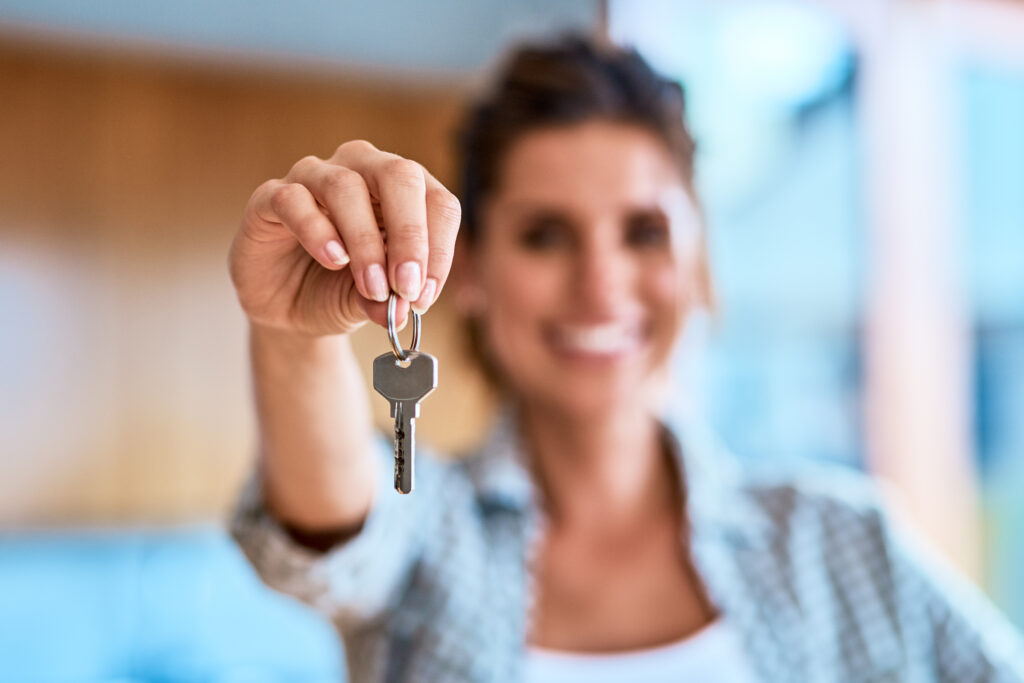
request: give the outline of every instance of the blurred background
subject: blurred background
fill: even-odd
[[[740,457],[761,462],[833,461],[877,475],[910,524],[1024,626],[1024,287],[1024,3],[1012,0],[650,0],[476,1],[180,0],[170,3],[117,0],[0,0],[0,564],[0,678],[26,680],[333,680],[342,669],[339,647],[328,626],[296,603],[263,589],[224,533],[222,524],[255,457],[243,320],[225,270],[228,245],[251,190],[308,153],[327,156],[343,140],[360,137],[421,162],[447,184],[455,177],[450,141],[462,107],[510,43],[576,29],[635,46],[663,71],[683,80],[699,149],[698,179],[707,210],[719,310],[693,321],[677,364],[680,406],[707,419]],[[420,420],[422,439],[448,452],[469,446],[485,430],[493,396],[465,357],[453,310],[444,297],[424,321],[424,346],[441,359],[441,383]],[[363,329],[355,343],[366,364],[387,345],[381,329]],[[382,426],[387,404],[374,400]]]

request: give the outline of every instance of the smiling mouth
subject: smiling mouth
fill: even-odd
[[[562,324],[553,328],[549,338],[558,352],[574,356],[602,358],[611,358],[620,357],[633,352],[641,347],[644,336],[642,326],[635,322],[612,322],[590,325],[574,325]]]

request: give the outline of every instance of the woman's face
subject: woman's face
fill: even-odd
[[[644,128],[613,122],[590,122],[528,133],[514,143],[503,162],[500,185],[484,207],[481,239],[473,254],[473,278],[488,350],[505,378],[522,399],[562,412],[581,416],[629,406],[649,406],[664,384],[667,363],[685,316],[705,296],[699,214],[665,145]]]

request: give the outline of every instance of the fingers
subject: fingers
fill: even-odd
[[[412,305],[413,310],[422,314],[435,301],[445,282],[451,267],[454,253],[454,246],[461,220],[461,206],[457,198],[430,174],[425,171],[427,187],[426,192],[426,209],[428,229],[428,257],[426,279],[419,298]]]
[[[419,300],[426,279],[429,252],[426,201],[426,171],[417,163],[393,154],[382,152],[365,143],[347,143],[340,147],[333,159],[358,172],[364,179],[371,195],[378,198],[387,241],[388,280],[391,288],[404,300],[411,302]]]
[[[455,242],[461,218],[461,208],[457,198],[419,164],[395,155],[382,152],[366,142],[356,141],[341,146],[332,159],[362,173],[371,195],[380,198],[380,216],[386,231],[389,281],[393,289],[406,301],[413,303],[415,310],[422,314],[435,301],[445,282],[451,267]]]
[[[314,157],[308,157],[295,164],[288,177],[309,187],[319,203],[325,207],[340,234],[344,248],[351,260],[352,275],[359,293],[368,299],[379,302],[386,301],[390,290],[385,269],[385,252],[384,241],[380,233],[366,182],[361,174],[352,169],[323,161]]]
[[[377,179],[382,213],[388,244],[389,281],[391,286],[402,299],[411,302],[419,299],[426,277],[428,254],[426,202],[426,184],[423,169],[417,163],[401,158],[395,158],[382,165],[382,172]]]
[[[272,212],[293,231],[310,254],[327,267],[335,269],[349,263],[358,294],[373,302],[384,303],[392,290],[422,314],[435,301],[446,280],[450,269],[461,215],[459,201],[422,166],[410,160],[377,149],[367,142],[356,141],[343,144],[329,161],[309,156],[294,165],[276,194]],[[367,314],[374,319],[375,307],[368,306]],[[384,225],[384,237],[378,226]]]
[[[291,232],[307,252],[324,267],[330,270],[337,270],[349,263],[349,256],[342,245],[335,227],[320,209],[310,191],[301,184],[278,181],[272,181],[260,187],[254,202],[254,209],[258,217],[267,222],[281,224]]]
[[[371,321],[385,328],[387,327],[387,308],[389,304],[362,299],[360,303],[367,318]],[[396,302],[395,320],[396,330],[402,330],[408,321],[410,307],[409,303],[401,299]]]

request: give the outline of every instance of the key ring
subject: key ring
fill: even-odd
[[[389,296],[387,314],[387,330],[389,339],[395,355],[399,360],[403,361],[407,360],[407,350],[403,350],[395,326],[395,319],[397,296],[393,291]],[[409,312],[412,318],[413,326],[413,332],[411,345],[408,350],[414,351],[418,351],[419,347],[421,324],[421,316],[410,308]]]

